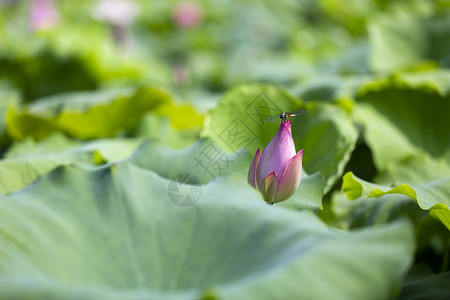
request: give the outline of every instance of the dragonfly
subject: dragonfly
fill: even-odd
[[[307,114],[307,111],[304,109],[299,109],[295,110],[279,114],[267,117],[262,119],[264,122],[273,123],[280,119],[283,121],[291,117],[295,117]]]

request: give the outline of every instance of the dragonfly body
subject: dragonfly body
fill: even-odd
[[[263,121],[271,123],[281,119],[283,121],[287,119],[287,118],[300,116],[305,114],[308,112],[304,109],[298,109],[296,110],[287,112],[264,118],[263,117]]]
[[[280,119],[285,120],[290,117],[296,116],[298,116],[294,114],[287,112],[289,113],[283,113],[280,115]]]

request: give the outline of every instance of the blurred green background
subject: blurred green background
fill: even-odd
[[[42,298],[69,299],[304,299],[447,299],[449,294],[450,189],[450,2],[445,0],[329,0],[232,1],[60,0],[0,0],[0,299]],[[264,124],[260,118],[299,108],[304,106],[309,114],[292,120],[292,132],[297,151],[304,149],[302,182],[291,200],[268,207],[260,194],[246,183],[248,167],[257,148],[265,148],[280,124]],[[168,193],[173,177],[187,172],[196,176],[201,197],[192,207],[180,208],[170,202]]]
[[[279,83],[293,88],[311,77],[339,75],[343,76],[364,75],[395,70],[422,70],[449,66],[447,39],[448,31],[448,1],[426,1],[422,0],[402,1],[340,1],[336,0],[304,1],[284,0],[272,5],[270,1],[204,1],[192,2],[170,1],[5,1],[1,2],[1,84],[17,88],[27,102],[43,96],[74,90],[89,90],[145,83],[153,83],[174,89],[186,98],[213,97],[240,83],[257,82]]]

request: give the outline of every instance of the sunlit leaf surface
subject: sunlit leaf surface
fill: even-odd
[[[124,298],[191,299],[209,293],[225,299],[248,299],[280,297],[326,298],[331,297],[341,299],[357,297],[376,299],[388,297],[410,263],[413,246],[412,224],[402,222],[361,232],[344,233],[330,230],[313,214],[292,212],[286,209],[266,206],[252,187],[233,178],[223,179],[196,188],[201,190],[201,196],[195,204],[189,207],[176,206],[168,196],[168,180],[154,173],[123,162],[115,166],[86,171],[69,167],[61,167],[23,191],[0,198],[1,232],[0,236],[1,266],[0,293],[3,297],[22,298]]]

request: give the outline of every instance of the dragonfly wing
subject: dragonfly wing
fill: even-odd
[[[278,115],[273,115],[275,116],[271,116],[269,117],[263,118],[263,121],[269,123],[274,123],[278,121],[279,119],[280,121],[280,116]]]
[[[307,111],[304,109],[299,109],[295,110],[288,112],[291,116],[299,116],[307,114]]]

